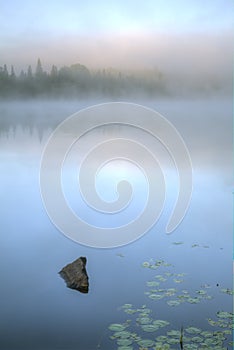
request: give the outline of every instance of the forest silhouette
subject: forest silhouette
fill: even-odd
[[[38,59],[34,73],[30,64],[27,71],[22,70],[17,76],[12,65],[9,71],[6,64],[0,68],[0,97],[35,97],[39,96],[43,97],[85,97],[94,95],[115,96],[135,95],[139,93],[151,96],[158,94],[166,94],[164,78],[162,73],[156,69],[148,71],[122,72],[112,68],[95,70],[91,71],[85,66],[79,63],[69,66],[64,66],[58,69],[54,64],[49,73],[44,70],[40,59]]]
[[[77,63],[70,66],[65,66],[58,68],[53,64],[49,72],[44,70],[40,59],[38,59],[35,70],[29,65],[26,71],[22,70],[16,75],[13,65],[9,70],[6,64],[0,68],[0,99],[17,98],[80,98],[107,97],[116,98],[145,96],[151,98],[163,96],[169,97],[183,95],[194,95],[201,94],[210,95],[218,93],[230,94],[231,89],[228,82],[219,78],[216,73],[209,75],[196,73],[194,77],[188,76],[182,76],[176,70],[172,76],[168,73],[162,72],[158,69],[149,69],[127,70],[121,71],[117,69],[111,68],[91,70],[84,65]]]

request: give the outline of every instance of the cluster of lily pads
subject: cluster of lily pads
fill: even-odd
[[[152,288],[148,291],[144,293],[149,296],[149,298],[153,300],[157,300],[166,299],[166,301],[169,306],[177,306],[185,302],[192,304],[196,304],[203,300],[203,299],[210,300],[214,297],[210,296],[205,289],[210,287],[207,285],[202,289],[196,290],[195,295],[191,295],[185,288],[181,292],[176,288],[161,288],[161,285],[165,282],[171,281],[176,284],[180,284],[184,282],[185,273],[179,273],[165,272],[161,275],[157,274],[159,275],[154,276],[154,280],[147,282],[147,287]],[[166,263],[162,260],[156,260],[155,263],[152,259],[151,262],[145,262],[141,265],[146,268],[156,269],[161,266],[165,266],[167,267],[171,265]]]
[[[207,245],[202,245],[195,243],[191,245],[191,248],[199,247],[202,248],[211,248]],[[181,245],[185,243],[181,241],[177,241],[179,242],[174,242],[171,244],[176,245]],[[222,249],[221,247],[220,249]]]
[[[194,350],[226,350],[233,347],[233,342],[226,340],[231,338],[233,323],[233,314],[225,311],[218,311],[216,314],[216,319],[207,319],[208,323],[215,330],[205,330],[189,325],[186,327],[178,329],[173,329],[167,320],[159,319],[152,317],[152,310],[145,305],[136,308],[131,304],[124,304],[121,309],[132,319],[128,319],[123,323],[114,323],[109,326],[109,330],[112,332],[110,339],[117,343],[116,350],[171,350],[175,349]],[[156,275],[154,280],[147,282],[147,287],[154,288],[145,293],[150,297],[150,299],[158,301],[164,298],[169,306],[177,306],[183,302],[195,304],[203,299],[208,299],[213,298],[208,295],[206,290],[209,286],[202,286],[205,288],[195,291],[196,296],[191,296],[187,290],[183,290],[179,292],[176,288],[159,288],[161,283],[173,280],[173,283],[182,283],[185,274],[176,274],[169,272],[165,272],[161,275]],[[157,269],[161,267],[169,267],[172,265],[162,260],[151,260],[142,264],[146,268]],[[234,293],[229,289],[222,289],[221,292],[231,295]]]
[[[130,350],[137,349],[146,350],[150,349],[161,350],[168,350],[179,349],[181,344],[183,344],[183,349],[188,350],[206,350],[210,349],[218,350],[227,349],[224,345],[226,338],[232,334],[232,314],[228,312],[218,312],[216,321],[208,319],[208,322],[213,326],[224,328],[221,330],[210,331],[191,326],[184,329],[170,329],[170,324],[168,321],[159,319],[153,319],[151,316],[151,311],[145,304],[139,308],[135,309],[132,304],[126,304],[121,307],[128,314],[135,315],[135,323],[131,322],[134,320],[128,320],[122,324],[118,323],[111,324],[109,328],[113,333],[109,338],[117,341],[117,350]],[[138,328],[138,332],[131,331],[131,326]],[[230,342],[228,346],[233,346]]]

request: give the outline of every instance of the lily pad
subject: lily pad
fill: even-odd
[[[155,343],[153,340],[147,339],[143,339],[145,340],[141,340],[138,342],[138,346],[139,344],[141,347],[150,348],[148,347],[153,347]]]
[[[179,342],[179,338],[169,338],[167,341],[168,343],[173,345],[174,344],[178,344]]]
[[[196,334],[201,333],[201,329],[194,327],[189,327],[185,329],[186,332],[190,334]]]
[[[163,298],[164,296],[160,294],[155,294],[153,293],[149,295],[149,298],[155,300],[159,300]]]
[[[222,311],[218,311],[217,313],[217,317],[222,318],[228,318],[232,319],[233,318],[233,314],[231,313]]]
[[[137,318],[137,322],[141,324],[141,325],[145,325],[151,323],[152,320],[150,318],[146,317],[141,317],[143,318]]]
[[[171,350],[169,349],[173,350],[172,347],[171,349],[169,344],[164,344],[164,346],[161,342],[157,342],[155,345],[155,350]]]
[[[180,301],[176,300],[170,300],[166,302],[168,303],[167,304],[170,306],[174,307],[180,305]]]
[[[137,311],[138,310],[130,309],[124,309],[124,312],[131,315],[132,314],[136,313]]]
[[[156,281],[148,281],[147,284],[148,287],[156,287],[160,285],[160,283]]]
[[[196,337],[192,337],[191,340],[192,342],[201,343],[203,340],[203,338],[198,336],[194,336]]]
[[[226,289],[222,288],[220,291],[223,293],[230,295],[234,295],[234,291],[228,288]]]
[[[133,341],[130,339],[119,339],[118,341],[117,339],[117,344],[120,346],[127,346],[131,345]]]
[[[205,295],[208,293],[204,290],[197,290],[196,293],[200,295]]]
[[[109,330],[117,332],[117,331],[119,332],[125,330],[126,326],[121,324],[119,324],[115,323],[117,324],[111,324],[109,327],[108,326]]]
[[[181,283],[185,281],[182,279],[176,279],[176,278],[172,280],[176,283]]]
[[[181,333],[180,331],[176,330],[171,330],[167,332],[168,337],[169,336],[176,337],[180,337]]]
[[[213,333],[208,331],[205,331],[201,332],[201,335],[206,338],[214,336],[213,335]]]
[[[176,289],[174,288],[170,288],[165,291],[165,296],[172,296],[176,294]]]
[[[119,331],[115,333],[114,333],[112,337],[119,338],[121,338],[126,339],[131,337],[132,336],[131,332],[125,331]]]
[[[168,337],[167,339],[167,336],[161,335],[156,338],[157,341],[162,343],[167,341]]]
[[[160,320],[157,320],[153,321],[153,324],[159,327],[164,327],[170,324],[168,321]]]
[[[146,325],[142,325],[141,327],[143,331],[148,332],[154,332],[158,330],[159,328],[160,327],[154,324],[148,324]]]
[[[133,305],[131,304],[125,304],[121,307],[124,309],[128,309],[133,307]]]
[[[150,267],[150,263],[148,262],[143,262],[142,265],[143,267],[148,268]]]
[[[196,297],[197,298],[188,298],[187,301],[188,302],[192,304],[196,304],[200,302],[200,299]]]

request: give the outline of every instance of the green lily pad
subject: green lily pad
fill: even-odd
[[[182,290],[182,293],[184,294],[188,294],[190,293],[186,290]]]
[[[148,281],[147,284],[148,287],[156,287],[160,285],[160,283],[156,281]]]
[[[130,309],[124,309],[124,312],[131,315],[136,313],[137,311],[138,310]]]
[[[181,333],[180,331],[176,330],[171,330],[167,332],[167,335],[173,337],[180,337]]]
[[[183,277],[187,274],[185,273],[178,273],[176,274],[175,275],[175,276],[179,277]]]
[[[225,336],[223,332],[221,331],[215,331],[213,334],[214,338],[215,336],[217,340],[225,340]]]
[[[205,331],[201,332],[201,335],[206,338],[214,336],[213,335],[213,333],[208,331]]]
[[[234,291],[228,288],[226,289],[221,288],[223,289],[219,290],[223,293],[230,295],[234,295]]]
[[[172,280],[176,283],[181,283],[185,281],[182,279],[176,279],[176,278]]]
[[[133,307],[133,305],[131,304],[125,304],[121,307],[124,309],[128,309]]]
[[[170,288],[165,291],[165,296],[172,296],[176,294],[176,289],[174,288]]]
[[[141,317],[143,318],[137,318],[137,322],[143,325],[145,325],[151,323],[152,320],[150,318],[146,317]]]
[[[117,344],[120,346],[126,346],[124,347],[131,345],[133,341],[130,339],[119,339],[118,341],[117,339]]]
[[[196,337],[192,337],[191,340],[193,342],[199,343],[203,342],[203,338],[198,336],[194,336]]]
[[[231,318],[232,319],[233,318],[233,314],[228,312],[220,311],[217,312],[217,317],[222,318]]]
[[[205,295],[208,293],[204,290],[197,290],[196,293],[200,295]]]
[[[201,333],[201,329],[194,327],[188,327],[184,330],[188,333],[191,334],[196,334]]]
[[[193,344],[187,344],[186,346],[186,350],[201,350],[200,346],[199,349],[197,346],[199,345],[195,344],[197,345]],[[212,350],[215,350],[213,348]],[[207,347],[206,349],[205,347],[206,350],[207,350]],[[209,350],[211,350],[211,349],[208,349]],[[220,348],[219,350],[221,350]]]
[[[119,331],[115,333],[114,333],[112,337],[119,338],[124,338],[122,339],[130,338],[132,336],[131,332],[125,331]]]
[[[155,343],[153,340],[147,339],[143,339],[145,340],[141,340],[138,342],[138,346],[139,344],[141,347],[150,348],[148,347],[153,347]]]
[[[112,324],[108,327],[109,329],[109,330],[117,332],[117,331],[119,332],[125,330],[126,326],[122,325],[123,324],[119,324],[115,323],[117,324]]]
[[[159,336],[156,338],[157,342],[162,342],[160,343],[166,342],[168,338],[166,337],[168,336],[159,335],[161,336]]]
[[[169,344],[164,344],[164,346],[161,342],[157,342],[155,345],[155,350],[171,350],[169,349],[173,350],[172,347],[171,349]]]
[[[148,308],[141,308],[137,309],[138,310],[136,311],[141,313],[141,315],[145,314],[149,315],[147,314],[151,313],[151,310]]]
[[[148,324],[146,325],[142,325],[141,327],[143,331],[148,332],[154,332],[158,330],[159,328],[160,327],[154,324]]]
[[[169,338],[167,341],[167,343],[172,344],[172,345],[175,344],[179,344],[179,338]]]
[[[148,268],[150,267],[150,263],[148,262],[143,262],[142,265],[143,267]]]
[[[161,328],[162,327],[164,327],[170,324],[168,321],[160,320],[155,320],[154,322],[153,320],[153,324]]]
[[[159,300],[163,298],[164,296],[160,294],[155,294],[153,293],[149,295],[149,298],[155,300]]]
[[[170,300],[166,302],[168,303],[167,304],[170,306],[174,307],[180,305],[180,301],[176,300]]]
[[[187,303],[188,302],[192,304],[196,304],[200,302],[200,299],[198,298],[191,298],[191,297],[187,299]]]

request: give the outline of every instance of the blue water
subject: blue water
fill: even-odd
[[[141,101],[145,105],[153,107],[171,121],[184,138],[191,156],[194,174],[192,199],[187,213],[181,223],[172,234],[166,235],[165,229],[173,204],[173,195],[168,201],[159,220],[151,230],[136,241],[123,247],[111,249],[100,249],[83,246],[65,237],[52,223],[47,215],[41,199],[39,181],[40,161],[43,149],[51,132],[59,122],[86,105],[92,105],[97,101],[55,101],[1,102],[0,107],[1,132],[0,137],[0,194],[2,203],[0,213],[1,226],[0,245],[1,292],[0,305],[1,312],[0,339],[0,348],[5,350],[16,349],[39,349],[94,350],[100,343],[101,349],[117,349],[117,344],[109,340],[108,324],[126,321],[126,315],[120,310],[120,306],[126,303],[133,303],[136,307],[147,304],[159,318],[168,319],[174,327],[180,328],[181,323],[193,325],[208,329],[207,317],[214,318],[215,313],[220,310],[232,312],[232,297],[220,292],[221,288],[232,288],[232,201],[231,188],[232,184],[231,161],[232,125],[231,102],[227,100],[216,100],[170,101],[161,101]],[[172,264],[171,271],[178,273],[183,272],[187,274],[182,288],[195,291],[205,284],[211,285],[209,292],[214,298],[196,305],[182,305],[172,310],[163,303],[151,301],[144,293],[147,289],[146,282],[153,279],[154,271],[142,268],[142,263],[151,259],[163,259]],[[63,280],[59,277],[58,272],[66,264],[81,256],[87,256],[87,269],[90,279],[90,292],[86,295],[67,289]],[[135,179],[135,203],[129,213],[130,217],[140,210],[147,192],[144,184],[139,190],[137,183],[144,180],[143,175],[139,175],[139,180]],[[64,185],[67,189],[67,196],[77,205],[64,175]],[[107,200],[114,200],[116,193],[110,190],[103,197]],[[100,172],[99,186],[100,192],[102,185]],[[168,183],[168,189],[173,188],[173,183]],[[114,225],[116,221],[112,220],[107,225]],[[180,245],[176,245],[172,242],[184,242]],[[132,176],[131,170],[126,176]],[[192,244],[199,244],[193,249]]]

